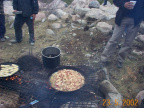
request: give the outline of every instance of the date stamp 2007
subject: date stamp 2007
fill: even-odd
[[[138,99],[123,99],[122,102],[122,106],[134,106],[132,107],[137,106],[138,106]],[[112,105],[110,101],[110,99],[103,99],[103,106],[108,106]],[[121,104],[119,102],[118,104],[118,99],[115,99],[114,105],[117,106]]]

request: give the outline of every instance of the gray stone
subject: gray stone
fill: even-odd
[[[87,21],[86,20],[82,20],[80,19],[76,21],[78,22],[78,23],[82,25],[86,25],[87,23]]]
[[[100,3],[97,1],[91,1],[89,4],[89,8],[99,8],[100,7]]]
[[[60,9],[58,9],[54,11],[53,14],[57,16],[59,18],[60,18],[67,14],[66,12]]]
[[[51,29],[47,29],[46,31],[46,35],[54,35],[55,34]]]
[[[73,0],[73,1],[70,5],[70,7],[74,8],[77,7],[85,8],[89,8],[90,1],[91,3],[92,1],[99,2],[96,0]]]
[[[141,91],[137,94],[136,99],[138,99],[138,105],[141,105],[141,102],[144,98],[144,90]]]
[[[15,17],[16,16],[9,16],[8,19],[9,24],[10,23],[14,21]]]
[[[78,34],[74,33],[73,32],[72,36],[76,36]]]
[[[88,8],[83,8],[77,7],[74,9],[74,13],[80,15],[80,16],[85,15],[88,11],[92,10]]]
[[[85,54],[85,57],[91,57],[93,55],[89,54]]]
[[[100,90],[105,94],[106,100],[109,99],[110,100],[110,104],[112,105],[106,106],[106,108],[122,108],[123,98],[122,96],[112,84],[110,81],[106,80],[105,80],[101,82],[100,85]]]
[[[90,18],[94,19],[105,20],[106,19],[106,15],[104,15],[102,10],[94,8],[91,9],[91,10],[86,13],[85,18]]]
[[[144,23],[143,21],[140,25],[140,28],[143,29],[144,29]]]
[[[133,50],[132,53],[139,56],[143,54],[143,53],[144,52],[140,51]]]
[[[109,33],[112,29],[112,25],[107,24],[109,23],[103,22],[98,22],[96,28],[97,26],[97,29],[104,33]]]
[[[9,15],[13,15],[13,10],[12,1],[4,1],[3,5],[4,3],[4,10],[5,14]]]
[[[64,1],[60,0],[54,0],[50,3],[48,3],[45,7],[45,9],[49,10],[50,9],[54,9],[52,10],[57,9],[62,9],[66,7],[67,5]],[[46,0],[48,1],[50,0]]]
[[[46,21],[46,18],[43,18],[42,21],[42,23]]]
[[[46,18],[46,16],[44,12],[39,12],[36,16],[35,21],[42,21],[42,19]]]
[[[59,23],[54,23],[51,25],[53,29],[59,29],[63,26]]]
[[[136,37],[141,41],[144,42],[144,35],[140,35]]]
[[[58,17],[53,14],[51,14],[48,16],[48,20],[51,21],[55,21],[59,19]]]

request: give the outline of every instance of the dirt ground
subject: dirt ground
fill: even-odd
[[[64,28],[57,30],[53,30],[56,34],[53,36],[46,35],[46,29],[50,29],[50,22],[46,21],[44,23],[40,22],[36,22],[35,25],[35,38],[36,42],[34,46],[30,46],[28,42],[29,42],[29,36],[28,32],[27,27],[25,24],[23,27],[23,39],[22,43],[12,44],[8,41],[14,38],[14,28],[9,28],[10,24],[6,23],[7,33],[4,35],[10,37],[5,41],[7,42],[0,42],[0,63],[7,62],[16,62],[19,57],[30,54],[31,48],[32,50],[32,55],[36,56],[37,57],[41,60],[41,50],[46,47],[51,46],[55,46],[60,48],[61,50],[61,64],[64,65],[71,65],[75,66],[81,64],[90,66],[93,68],[97,69],[98,67],[98,61],[100,60],[100,56],[103,50],[105,43],[107,42],[111,35],[102,34],[100,31],[96,30],[94,31],[94,35],[90,37],[90,31],[85,31],[82,29],[73,30],[67,26]],[[107,68],[109,73],[110,80],[112,83],[123,96],[124,99],[134,99],[136,95],[139,91],[144,90],[144,62],[143,57],[144,55],[140,56],[138,56],[131,54],[126,60],[124,64],[124,67],[121,69],[116,68],[116,62],[117,52],[112,56],[110,64]],[[78,35],[74,36],[70,35],[69,33],[75,33]]]

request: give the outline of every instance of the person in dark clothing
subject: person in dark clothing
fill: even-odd
[[[3,1],[5,0],[0,0],[0,41],[2,42],[6,41],[5,40],[4,36],[6,31],[5,24],[5,18],[3,6]]]
[[[104,0],[104,2],[103,6],[107,5],[107,0]]]
[[[115,23],[116,23],[112,37],[109,40],[103,52],[102,51],[101,59],[101,63],[104,67],[107,63],[108,59],[112,54],[115,50],[119,41],[121,38],[126,28],[127,30],[124,43],[123,44],[119,51],[118,55],[117,66],[119,68],[121,68],[126,56],[128,51],[131,49],[133,40],[135,39],[137,31],[138,31],[140,24],[140,23],[144,18],[144,0],[135,0],[136,2],[136,4],[134,6],[133,3],[128,0],[113,0],[113,3],[119,8],[116,14]]]
[[[34,37],[34,22],[36,15],[38,12],[39,8],[38,4],[38,0],[13,0],[13,6],[14,12],[16,15],[14,23],[15,33],[16,40],[11,40],[12,43],[20,43],[22,40],[22,27],[24,23],[26,23],[28,27],[29,31],[29,37],[30,35],[29,43],[32,45],[34,45],[35,40]]]

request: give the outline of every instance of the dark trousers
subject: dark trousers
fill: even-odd
[[[6,30],[5,25],[5,18],[4,14],[0,14],[0,38],[3,38],[5,34]]]
[[[34,42],[35,41],[34,36],[34,23],[33,19],[30,19],[30,17],[24,17],[21,15],[16,15],[14,23],[15,33],[15,35],[17,42],[21,42],[22,40],[22,27],[24,24],[25,23],[26,23],[28,27],[29,33],[30,39],[29,37],[29,42]]]
[[[107,5],[107,0],[104,0],[104,4],[102,5]]]

